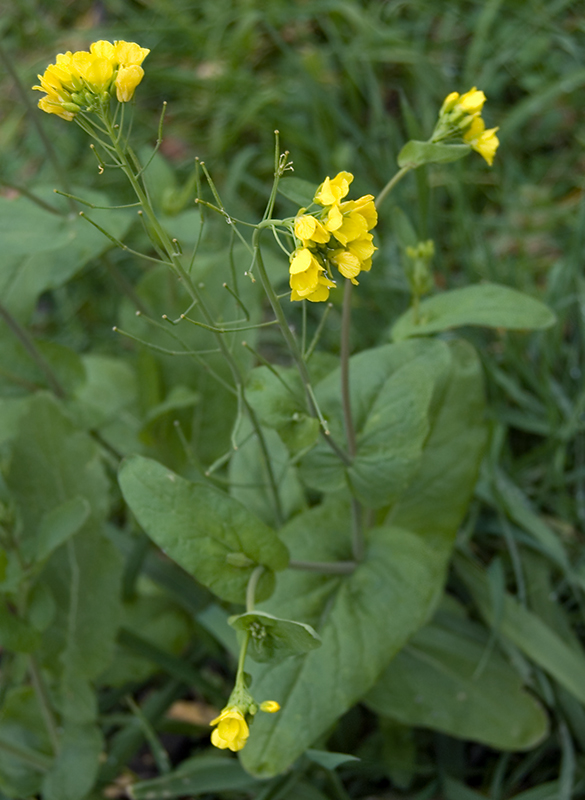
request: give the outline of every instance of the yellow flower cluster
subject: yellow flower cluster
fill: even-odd
[[[57,55],[55,64],[49,65],[42,76],[38,76],[40,84],[32,89],[46,92],[37,105],[45,112],[55,114],[68,121],[72,120],[80,110],[95,110],[104,102],[108,101],[115,87],[118,102],[128,102],[132,97],[144,74],[141,64],[150,51],[133,42],[119,41],[111,42],[100,40],[92,44],[89,51],[69,52]]]
[[[229,749],[235,752],[241,750],[245,745],[249,736],[249,728],[245,716],[245,712],[237,705],[228,705],[222,711],[218,717],[211,721],[210,725],[216,726],[211,735],[211,744],[220,749]],[[270,713],[276,712],[281,708],[276,701],[265,701],[260,706],[260,710]],[[249,713],[254,713],[259,708],[255,705],[247,709]]]
[[[484,121],[481,116],[481,112],[486,99],[485,94],[474,87],[461,96],[458,92],[451,92],[444,101],[439,114],[439,119],[431,140],[437,142],[456,137],[461,138],[482,156],[491,167],[499,142],[496,133],[498,128],[486,130]]]
[[[334,179],[326,178],[315,194],[314,202],[324,207],[318,216],[304,213],[302,208],[294,222],[294,232],[299,244],[291,256],[290,273],[291,301],[306,299],[317,303],[328,299],[330,289],[336,285],[331,273],[331,266],[335,266],[342,276],[357,284],[356,278],[362,270],[369,271],[371,267],[371,258],[376,248],[373,244],[373,236],[369,231],[377,224],[377,213],[372,195],[366,195],[354,201],[341,202],[348,193],[353,176],[350,172],[340,172]]]

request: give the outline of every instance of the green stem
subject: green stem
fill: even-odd
[[[39,704],[54,754],[57,755],[60,749],[57,724],[53,714],[47,690],[41,673],[35,658],[32,654],[29,658],[29,664],[31,679]]]
[[[376,198],[375,203],[376,207],[379,208],[383,201],[395,186],[413,167],[405,166],[400,169],[388,182]]]
[[[105,124],[120,166],[131,185],[154,232],[163,246],[173,270],[182,282],[190,296],[199,306],[206,323],[213,327],[214,319],[198,289],[181,263],[180,255],[176,250],[170,237],[157,218],[147,193],[136,176],[132,165],[113,127],[109,109],[105,108],[102,115],[102,120]],[[238,365],[226,344],[222,333],[214,332],[222,354],[228,362],[234,381],[241,389],[245,404],[257,437],[267,469],[274,504],[275,516],[278,526],[284,518],[276,479],[270,459],[266,442],[255,412],[245,399],[243,378]]]
[[[258,565],[253,571],[248,582],[246,593],[246,611],[251,613],[254,609],[255,603],[255,594],[259,581],[266,568],[262,565]]]
[[[322,562],[314,562],[298,560],[290,560],[288,565],[291,569],[335,575],[344,575],[353,573],[357,565],[356,561]]]
[[[250,632],[246,630],[242,643],[239,656],[236,676],[235,681],[235,688],[242,686],[243,688],[245,685],[245,679],[244,672],[245,662],[250,636]]]

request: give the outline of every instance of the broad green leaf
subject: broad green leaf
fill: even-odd
[[[417,471],[424,443],[429,431],[429,412],[433,395],[449,369],[450,356],[447,344],[437,341],[418,340],[373,349],[350,358],[350,388],[352,413],[356,430],[357,452],[352,464],[347,468],[326,442],[322,441],[303,459],[301,474],[309,486],[324,491],[337,491],[350,486],[359,500],[366,506],[376,508],[388,505],[397,499]],[[340,370],[335,370],[316,386],[316,394],[321,410],[328,421],[334,440],[345,447],[340,387]]]
[[[274,496],[259,440],[247,418],[238,428],[238,439],[241,443],[230,459],[229,473],[230,483],[230,496],[236,499],[267,524],[276,526],[278,517],[276,512]],[[280,502],[281,514],[285,520],[305,506],[304,492],[298,476],[298,470],[290,464],[289,452],[274,430],[263,428],[262,433],[272,468],[274,481]]]
[[[82,360],[85,371],[85,380],[77,389],[69,405],[70,410],[79,424],[90,429],[96,429],[116,419],[127,408],[135,405],[138,397],[138,388],[135,372],[130,364],[120,358],[91,353],[83,356]]]
[[[35,629],[40,632],[45,631],[54,619],[56,611],[56,604],[55,599],[47,583],[43,581],[37,581],[29,594],[28,605],[28,620]]]
[[[555,316],[548,307],[538,300],[509,287],[490,283],[484,283],[447,291],[422,300],[419,306],[417,324],[412,308],[403,314],[394,325],[391,332],[392,340],[399,341],[411,337],[426,335],[461,326],[482,326],[511,329],[537,329],[550,327],[555,321]]]
[[[114,246],[110,239],[71,209],[65,199],[54,194],[52,187],[39,187],[34,192],[63,214],[53,214],[23,196],[15,199],[0,198],[0,248],[4,256],[0,268],[0,289],[4,305],[19,319],[27,321],[41,293],[62,286],[89,261]],[[124,237],[132,221],[132,213],[124,209],[108,210],[83,208],[84,213],[116,238]],[[77,192],[95,205],[108,205],[107,196],[84,188]]]
[[[119,481],[125,499],[146,532],[171,558],[221,598],[233,602],[244,602],[247,584],[255,565],[263,564],[267,570],[259,583],[258,598],[266,598],[271,593],[274,582],[274,570],[283,570],[288,564],[287,550],[274,531],[234,499],[205,484],[194,484],[175,474],[157,462],[137,455],[124,461],[119,471]],[[253,563],[249,566],[235,566],[229,563],[227,555],[242,553]]]
[[[254,775],[269,777],[285,770],[374,684],[392,657],[426,620],[434,605],[444,577],[444,564],[421,538],[399,528],[378,528],[368,532],[366,557],[351,576],[335,576],[288,570],[279,577],[275,595],[261,610],[299,620],[315,628],[324,643],[320,648],[274,665],[249,664],[254,695],[259,699],[269,698],[281,703],[281,712],[273,715],[257,715],[248,744],[241,755],[245,767]],[[333,561],[347,558],[350,547],[349,514],[346,505],[330,503],[299,515],[281,531],[294,559]]]
[[[48,755],[51,751],[39,703],[34,691],[30,685],[9,689],[3,704],[0,719],[0,741],[24,751],[24,755],[29,757],[19,758],[14,751],[0,747],[0,790],[11,798],[28,798],[36,795],[40,790],[43,774],[51,765],[51,760]]]
[[[157,593],[152,595],[140,595],[122,605],[121,628],[142,637],[145,641],[165,652],[177,656],[181,655],[193,634],[193,627],[189,615],[166,595]],[[126,647],[117,646],[115,657],[108,669],[100,675],[100,683],[111,686],[124,686],[124,684],[145,682],[158,668],[146,655],[130,650]]]
[[[233,616],[227,621],[236,630],[242,632],[248,632],[250,636],[247,653],[254,660],[262,663],[267,662],[275,663],[291,656],[308,652],[315,649],[321,645],[321,638],[311,626],[304,623],[291,620],[278,618],[266,612],[258,611],[252,611],[237,616]]]
[[[80,356],[71,349],[57,343],[34,339],[34,346],[41,359],[34,359],[29,350],[0,322],[0,361],[2,368],[0,375],[0,392],[6,396],[23,395],[46,388],[54,392],[62,391],[66,395],[70,395],[84,380],[84,369]]]
[[[47,558],[53,551],[81,529],[91,514],[91,507],[88,501],[81,496],[77,495],[46,513],[40,520],[34,555],[37,561],[41,561]]]
[[[441,548],[446,540],[453,541],[473,493],[486,441],[485,404],[481,363],[473,347],[464,341],[456,341],[449,344],[452,359],[445,389],[431,415],[432,430],[426,442],[418,471],[414,479],[387,516],[386,524],[400,526],[423,535],[427,541],[436,541]]]
[[[318,750],[312,749],[308,749],[305,754],[308,759],[329,770],[333,770],[338,766],[353,761],[359,761],[360,759],[355,756],[342,753]]]
[[[427,727],[461,738],[479,742],[500,750],[521,750],[533,747],[545,737],[548,731],[547,716],[539,702],[523,689],[521,678],[497,650],[489,650],[489,637],[481,626],[473,625],[469,631],[456,631],[436,621],[419,631],[407,645],[392,661],[380,680],[367,696],[365,702],[375,712],[392,717],[405,725]]]
[[[262,366],[251,371],[246,388],[246,397],[256,412],[261,423],[268,427],[276,429],[291,453],[296,453],[309,447],[316,442],[319,432],[319,421],[307,414],[303,386],[297,370],[293,368],[284,368],[276,366],[272,369]]]
[[[253,789],[260,788],[262,784],[245,772],[237,760],[220,756],[201,755],[188,759],[172,774],[152,780],[137,783],[130,787],[129,794],[133,800],[164,800],[192,795],[227,792],[247,792]]]
[[[398,155],[397,161],[400,168],[407,167],[416,168],[422,165],[430,163],[443,163],[450,162],[461,159],[471,152],[471,146],[464,144],[448,144],[434,143],[423,141],[411,140],[403,147]]]
[[[83,800],[94,785],[100,762],[100,757],[103,746],[103,738],[98,726],[88,725],[66,724],[60,738],[60,750],[51,771],[46,775],[43,781],[43,800]]]
[[[371,579],[370,592],[364,591],[365,596],[352,587],[359,571],[349,578],[319,576],[293,571],[281,575],[275,595],[265,607],[270,613],[286,615],[313,625],[324,641],[321,648],[300,659],[292,659],[271,671],[269,667],[252,667],[255,694],[285,701],[278,720],[258,719],[242,757],[247,768],[256,773],[274,773],[286,768],[288,747],[292,752],[292,760],[356,700],[364,694],[378,663],[381,673],[420,623],[406,633],[409,610],[424,619],[421,605],[432,611],[432,602],[425,593],[441,586],[446,560],[473,491],[485,442],[483,383],[479,361],[472,347],[463,341],[450,344],[450,370],[431,407],[431,428],[415,478],[387,516],[386,526],[416,531],[422,538],[398,534],[422,549],[415,570],[434,569],[433,578],[421,578],[418,587],[400,588],[400,575],[410,575],[411,563],[404,552],[400,564],[393,562],[398,574],[390,573],[381,581]],[[323,561],[350,559],[349,511],[340,503],[337,510],[320,506],[294,519],[282,533],[294,559]],[[338,595],[342,598],[348,591],[355,602],[336,616]],[[365,563],[359,570],[385,569],[383,558],[377,562]],[[321,614],[326,607],[329,613],[320,626]],[[376,366],[363,376],[366,383]],[[395,589],[400,596],[393,599]],[[337,691],[334,698],[327,693]]]
[[[300,178],[292,177],[285,177],[280,180],[278,187],[279,193],[296,204],[300,207],[307,207],[311,205],[315,194],[317,190],[318,185]]]
[[[29,395],[22,397],[0,397],[0,446],[14,438],[17,434],[20,420],[27,412],[28,408]]]
[[[89,435],[76,429],[58,402],[48,394],[39,393],[30,400],[27,414],[21,418],[18,435],[14,441],[11,461],[7,477],[7,483],[17,504],[23,524],[22,542],[29,546],[29,540],[36,541],[40,524],[44,516],[68,501],[81,497],[90,504],[92,521],[101,522],[107,514],[109,502],[108,493],[108,484],[100,458],[99,449]]]
[[[33,628],[24,620],[20,617],[16,616],[9,607],[4,597],[0,597],[0,647],[15,653],[21,652],[26,653],[32,652],[39,646],[40,638],[38,631]]]
[[[490,595],[488,579],[483,569],[468,560],[458,556],[455,560],[455,566],[458,574],[465,584],[481,614],[497,633],[513,642],[522,652],[554,678],[578,700],[585,704],[585,654],[581,648],[577,649],[567,644],[560,635],[533,613],[524,607],[508,593],[504,594],[502,618],[496,621]]]
[[[97,525],[89,524],[53,553],[41,575],[51,591],[56,603],[55,620],[44,633],[40,657],[47,666],[60,674],[60,711],[69,721],[83,723],[93,721],[96,712],[95,699],[90,683],[108,667],[114,655],[114,646],[120,620],[121,605],[119,600],[123,565],[118,551]]]

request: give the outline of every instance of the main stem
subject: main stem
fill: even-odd
[[[171,267],[183,283],[192,299],[200,308],[205,321],[213,328],[213,318],[196,286],[180,261],[180,255],[176,250],[168,234],[159,222],[146,193],[137,177],[124,149],[120,144],[118,134],[113,127],[109,109],[105,108],[102,117],[121,167],[132,187],[151,225],[159,239],[169,260]],[[273,499],[276,521],[279,526],[284,518],[276,478],[274,474],[265,439],[254,411],[245,399],[243,379],[238,365],[226,344],[221,333],[214,334],[222,354],[227,360],[235,383],[240,389],[264,458]]]

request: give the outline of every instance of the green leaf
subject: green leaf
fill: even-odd
[[[81,426],[91,429],[98,428],[116,419],[126,407],[135,405],[138,397],[138,388],[135,373],[130,364],[122,359],[98,354],[86,354],[82,359],[85,372],[85,380],[77,389],[69,405],[70,411]]]
[[[78,532],[88,519],[91,513],[91,507],[88,500],[78,495],[45,513],[41,519],[39,525],[35,556],[36,560],[41,561],[45,559],[57,548],[73,535]]]
[[[473,348],[465,342],[455,342],[450,345],[450,369],[430,409],[431,428],[415,478],[386,517],[387,528],[371,533],[383,552],[390,553],[396,540],[397,559],[388,561],[371,550],[368,560],[350,577],[331,577],[290,571],[279,577],[277,590],[265,610],[298,619],[312,625],[322,637],[324,646],[306,656],[288,661],[275,668],[252,666],[255,694],[285,701],[277,719],[257,718],[250,740],[242,754],[246,767],[256,774],[273,774],[285,768],[306,747],[375,682],[393,656],[419,626],[433,606],[432,591],[441,587],[447,557],[471,497],[485,444],[484,402],[481,366]],[[348,507],[331,503],[300,515],[282,531],[294,559],[323,561],[351,559]],[[419,569],[429,574],[410,585],[408,578]],[[377,573],[362,584],[355,586],[356,579],[371,570]],[[408,556],[409,546],[421,551],[412,563]],[[366,384],[375,372],[376,363],[362,376]],[[397,527],[421,534],[420,540],[410,533],[396,532]],[[343,607],[348,595],[351,600]]]
[[[251,371],[247,382],[246,397],[256,412],[261,423],[266,426],[277,430],[282,440],[293,454],[309,447],[316,442],[319,432],[319,421],[307,414],[304,388],[297,370],[293,368],[284,368],[276,366],[272,369],[262,366]]]
[[[231,617],[228,621],[231,626],[238,631],[251,633],[247,652],[254,660],[262,663],[267,662],[275,663],[291,656],[308,652],[321,646],[321,639],[314,629],[309,625],[291,620],[278,618],[266,612],[255,611]]]
[[[45,632],[40,656],[45,664],[60,675],[60,711],[69,721],[83,723],[94,721],[96,710],[95,697],[90,683],[108,667],[113,657],[115,641],[121,614],[120,592],[123,565],[118,551],[97,525],[91,524],[67,541],[66,545],[56,550],[46,564],[41,576],[51,591],[56,603],[55,620]]]
[[[378,528],[368,532],[366,557],[351,576],[335,576],[288,570],[280,576],[275,594],[263,610],[303,621],[316,629],[323,643],[320,648],[277,664],[249,665],[255,697],[275,699],[282,707],[278,714],[257,716],[248,744],[241,755],[245,767],[254,775],[269,777],[285,770],[375,683],[382,671],[411,635],[425,622],[435,603],[443,581],[444,564],[422,539],[406,531],[395,528]],[[333,561],[347,558],[350,539],[348,507],[331,503],[300,514],[283,529],[282,534],[294,558],[304,560]]]
[[[333,770],[340,765],[353,761],[359,761],[360,759],[355,756],[341,753],[326,751],[312,749],[308,749],[305,754],[309,760],[329,770]]]
[[[108,485],[98,448],[89,435],[76,429],[58,402],[48,394],[39,393],[30,400],[27,414],[20,418],[19,434],[14,441],[10,466],[7,476],[7,483],[18,506],[23,524],[21,542],[33,549],[42,520],[46,515],[68,501],[81,497],[89,504],[91,511],[90,520],[101,523],[105,518],[109,507]]]
[[[3,596],[0,600],[0,647],[4,648],[15,653],[28,653],[32,652],[39,646],[40,638],[37,630],[33,629],[26,621],[15,615],[8,605]]]
[[[427,541],[436,541],[440,548],[446,540],[452,542],[465,514],[474,490],[486,442],[485,407],[482,367],[474,348],[465,341],[450,342],[451,366],[443,393],[431,416],[431,432],[425,444],[419,468],[414,479],[387,516],[385,524],[396,525],[423,535]]]
[[[392,661],[379,682],[367,695],[365,702],[373,711],[390,717],[410,726],[420,726],[441,731],[452,736],[479,742],[500,750],[520,750],[535,747],[548,733],[547,716],[539,702],[522,688],[522,679],[497,650],[489,650],[489,637],[481,626],[468,624],[468,630],[454,631],[442,618],[419,631],[401,652]]]
[[[244,602],[247,583],[256,564],[263,564],[267,570],[259,582],[258,597],[264,599],[271,594],[274,583],[274,570],[283,570],[288,564],[288,552],[275,532],[234,499],[204,484],[195,484],[182,478],[155,461],[139,456],[124,460],[120,469],[119,480],[123,495],[145,531],[169,556],[221,598],[233,602]],[[231,565],[226,558],[229,553],[244,553],[253,563],[250,567],[239,567]]]
[[[525,608],[508,593],[504,594],[501,618],[496,620],[491,599],[488,579],[484,569],[461,557],[455,557],[455,566],[458,574],[465,584],[481,614],[497,633],[513,642],[522,652],[554,678],[576,698],[585,704],[585,654],[581,648],[577,649],[569,645],[552,629],[535,614]]]
[[[417,340],[368,350],[350,359],[351,405],[357,440],[357,452],[352,465],[347,467],[323,440],[303,459],[301,475],[308,485],[322,491],[338,491],[349,485],[358,499],[368,507],[382,507],[395,501],[414,476],[418,467],[424,443],[429,431],[429,411],[433,393],[449,368],[450,354],[446,344],[438,341]],[[322,411],[329,423],[333,438],[345,447],[345,439],[340,390],[341,370],[335,370],[316,386],[316,395]]]
[[[278,192],[282,195],[296,204],[297,206],[306,208],[313,203],[313,199],[319,185],[299,178],[293,177],[285,177],[280,180],[278,187]]]
[[[268,525],[277,525],[274,499],[260,444],[250,422],[246,419],[237,429],[242,443],[232,455],[229,468],[230,488],[230,496],[239,501]],[[264,441],[268,452],[278,493],[283,517],[287,519],[305,506],[304,492],[298,476],[298,470],[290,464],[290,457],[286,447],[274,430],[263,428]]]
[[[484,283],[440,293],[421,301],[419,308],[419,323],[415,321],[413,308],[403,314],[394,325],[391,332],[392,340],[399,341],[415,336],[426,335],[461,326],[482,326],[512,329],[539,329],[549,327],[555,323],[556,317],[546,305],[532,297],[509,287],[490,283]]]
[[[47,755],[50,751],[50,745],[36,694],[30,685],[9,689],[3,703],[0,721],[0,790],[12,798],[28,798],[36,795],[40,790],[43,774],[51,765],[51,760]],[[10,746],[14,746],[24,753],[22,758],[16,756],[14,752],[1,746],[2,741]]]
[[[227,792],[232,791],[246,792],[261,787],[261,783],[246,773],[237,760],[218,756],[201,755],[188,759],[172,774],[152,780],[137,783],[130,787],[129,794],[133,800],[164,800],[192,795]]]
[[[4,256],[0,268],[0,290],[4,305],[19,319],[27,322],[42,292],[60,287],[81,270],[86,263],[114,246],[108,238],[86,220],[72,212],[65,198],[55,196],[51,187],[40,187],[34,190],[37,195],[60,210],[63,214],[53,214],[23,196],[15,199],[0,198],[0,248]],[[109,210],[84,208],[84,213],[118,239],[123,237],[132,222],[132,213],[122,209]],[[108,205],[105,194],[88,190],[84,187],[78,191],[85,199],[97,205]]]
[[[103,743],[103,737],[98,727],[93,725],[86,725],[66,724],[60,739],[60,749],[52,769],[45,777],[43,783],[43,800],[82,800],[93,787],[98,771]]]
[[[405,167],[416,168],[422,165],[430,163],[443,163],[450,162],[461,159],[471,152],[471,146],[464,144],[445,144],[411,140],[404,145],[399,154],[397,160],[399,167]]]

